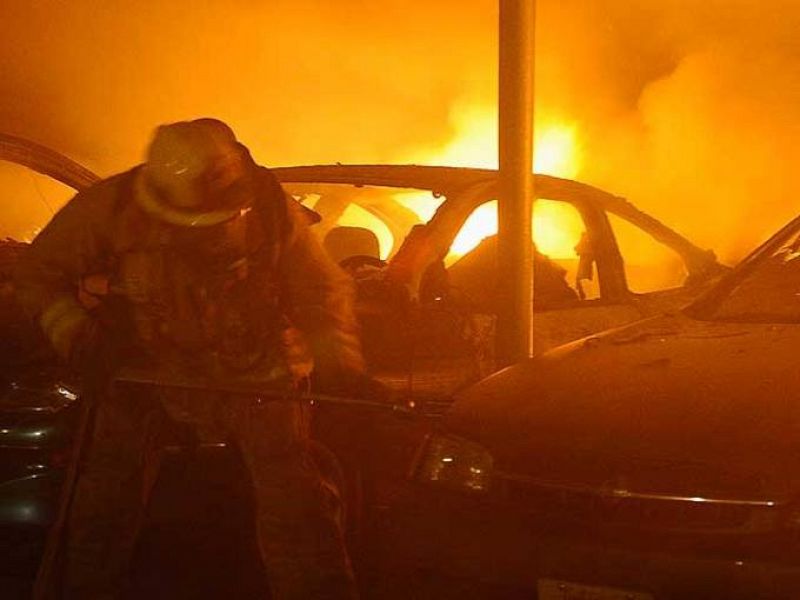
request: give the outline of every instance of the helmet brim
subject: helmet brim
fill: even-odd
[[[248,193],[241,193],[241,198],[233,198],[224,209],[209,210],[178,208],[167,203],[163,199],[149,183],[142,169],[139,169],[134,178],[133,189],[134,200],[144,211],[160,221],[177,226],[195,228],[208,227],[220,224],[230,220],[239,215],[251,206],[252,199]]]

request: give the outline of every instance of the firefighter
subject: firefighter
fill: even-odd
[[[197,438],[225,436],[239,449],[256,497],[255,523],[260,550],[276,598],[351,598],[357,594],[337,515],[340,507],[307,452],[307,409],[290,393],[314,372],[321,380],[357,386],[364,382],[364,368],[354,315],[352,282],[325,254],[310,232],[307,211],[284,192],[271,171],[257,165],[227,125],[212,118],[159,126],[150,144],[145,163],[85,190],[68,202],[34,241],[17,271],[17,290],[24,307],[36,319],[58,354],[78,373],[95,396],[95,419],[88,448],[83,457],[66,526],[63,585],[65,598],[117,598],[121,592],[158,463],[159,442],[168,424],[188,425]],[[134,386],[108,385],[123,369],[152,373],[156,381],[191,381],[195,387],[220,390],[233,383],[287,391],[287,401],[269,402],[259,397],[162,386],[147,394]]]

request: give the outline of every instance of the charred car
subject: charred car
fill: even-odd
[[[795,219],[686,308],[576,341],[499,372],[458,395],[437,432],[426,439],[413,470],[413,483],[386,518],[387,556],[407,558],[406,568],[481,581],[501,597],[537,597],[541,600],[588,599],[648,600],[710,598],[800,598],[800,436],[800,386],[795,355],[800,339],[800,219]]]
[[[448,395],[496,370],[493,356],[495,255],[492,237],[459,253],[453,249],[471,221],[493,213],[498,179],[495,171],[446,167],[330,165],[273,169],[289,194],[319,215],[314,226],[329,251],[354,275],[358,288],[358,308],[367,360],[374,375],[428,413],[437,415],[449,405]],[[622,198],[575,181],[537,175],[540,214],[569,214],[549,229],[560,237],[559,223],[570,223],[565,256],[547,256],[549,248],[539,243],[534,271],[539,293],[535,307],[540,350],[685,304],[724,270],[712,253],[701,249]],[[81,405],[80,393],[15,304],[10,271],[26,244],[8,240],[0,244],[3,338],[0,401],[0,524],[3,554],[18,558],[2,561],[6,568],[34,564],[46,528],[51,521]],[[431,420],[409,414],[411,409],[376,411],[376,407],[345,403],[317,408],[315,430],[345,469],[330,468],[343,476],[342,486],[347,488],[351,529],[359,534],[373,515],[372,506],[388,504]],[[22,165],[79,191],[98,180],[96,175],[58,153],[18,138],[0,135],[0,159]],[[620,228],[628,227],[648,243],[664,246],[673,257],[664,279],[644,282],[641,294],[630,283],[640,256],[633,254],[627,262],[620,248]],[[365,436],[353,436],[353,431],[369,431]],[[375,444],[386,448],[376,454]],[[376,241],[374,230],[384,238]]]
[[[336,223],[353,208],[369,213],[393,237],[391,247],[385,249],[386,261],[373,254],[352,254],[357,244],[345,246],[351,254],[338,254],[342,265],[353,273],[359,288],[359,309],[365,353],[372,372],[392,387],[409,395],[444,396],[495,371],[493,340],[497,287],[496,236],[488,235],[476,245],[457,253],[458,244],[474,225],[480,231],[496,231],[497,171],[448,167],[378,165],[368,166],[338,165],[273,169],[289,193],[322,215],[317,228],[327,247],[337,256],[336,246],[328,243],[343,227]],[[545,222],[533,226],[561,254],[553,258],[543,242],[534,251],[534,276],[538,293],[535,305],[538,351],[683,304],[724,270],[710,251],[702,250],[654,218],[638,210],[626,200],[577,181],[538,175],[536,212]],[[669,254],[660,277],[641,280],[642,258],[652,257],[650,244]],[[624,236],[628,253],[622,251],[619,239]],[[426,212],[432,215],[425,223],[419,214]],[[639,243],[628,244],[632,233]],[[639,290],[628,282],[635,277]]]

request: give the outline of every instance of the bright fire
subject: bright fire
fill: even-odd
[[[580,216],[572,206],[561,202],[541,200],[536,205],[533,221],[533,235],[538,250],[553,259],[568,259],[576,257],[575,249],[584,227]],[[474,248],[485,238],[496,234],[498,229],[497,202],[493,201],[484,204],[474,211],[455,238],[446,262],[450,264]]]
[[[496,113],[486,108],[471,107],[467,109],[457,111],[454,116],[454,123],[457,133],[454,139],[440,150],[416,158],[424,164],[452,165],[495,169],[498,165],[497,124]],[[574,124],[554,121],[536,125],[535,133],[535,147],[534,168],[536,172],[567,178],[575,178],[580,170],[581,162],[577,129]]]
[[[381,258],[385,260],[388,256],[393,247],[394,241],[392,234],[387,225],[379,218],[373,215],[366,210],[354,204],[350,204],[345,210],[338,222],[338,225],[360,227],[365,227],[373,231],[378,238]]]
[[[454,124],[458,132],[457,136],[439,152],[418,157],[419,162],[490,168],[497,168],[497,123],[495,113],[490,110],[471,107],[454,113]],[[537,125],[535,136],[534,172],[575,179],[580,169],[581,161],[579,142],[576,126],[566,123],[551,122]],[[574,248],[584,228],[580,218],[573,207],[557,202],[538,202],[534,212],[534,238],[540,251],[552,258],[575,258]],[[454,241],[447,262],[451,263],[474,248],[485,238],[497,233],[497,205],[494,201],[482,205],[471,215]]]
[[[497,125],[495,112],[487,108],[469,107],[454,112],[454,123],[457,133],[453,140],[439,150],[410,157],[409,163],[447,165],[497,169]],[[541,200],[535,206],[533,223],[534,237],[539,250],[553,259],[569,259],[577,257],[574,250],[583,230],[583,224],[579,215],[572,206],[559,202]],[[537,126],[534,163],[534,172],[575,179],[581,167],[580,146],[576,126],[568,123],[550,122]],[[476,209],[467,220],[456,238],[446,259],[446,264],[451,264],[474,248],[485,238],[496,234],[498,228],[497,201],[490,201]],[[355,205],[350,205],[338,224],[366,227],[372,230],[379,238],[382,258],[386,259],[392,250],[396,251],[392,234],[381,220]],[[416,213],[423,223],[429,220],[442,200],[434,198],[430,192],[413,192],[403,191],[393,196],[396,201]]]

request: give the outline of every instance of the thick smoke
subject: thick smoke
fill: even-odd
[[[497,3],[491,0],[419,2],[400,1],[312,0],[162,2],[63,0],[5,0],[0,8],[0,130],[48,143],[104,175],[137,163],[155,124],[209,114],[228,120],[260,161],[269,164],[332,162],[401,162],[434,154],[458,134],[463,114],[493,111],[496,100]],[[800,4],[735,0],[538,0],[537,79],[538,121],[562,120],[575,125],[582,149],[580,178],[626,196],[731,262],[796,212],[796,132],[800,118]]]
[[[128,0],[108,2],[45,0],[6,0],[0,8],[0,129],[52,145],[105,174],[139,161],[153,127],[162,122],[209,115],[227,119],[260,160],[272,164],[396,159],[404,152],[448,134],[447,111],[452,98],[466,84],[464,65],[475,64],[492,49],[492,43],[459,34],[462,27],[475,31],[475,21],[492,16],[492,2],[474,2],[475,14],[450,18],[456,2],[420,4],[415,10],[398,0],[376,2],[305,0],[190,2],[186,0],[151,3]]]
[[[800,182],[793,172],[800,156],[800,46],[796,34],[800,20],[800,7],[797,3],[717,0],[655,2],[578,2],[553,4],[552,22],[570,24],[571,34],[558,38],[559,27],[542,36],[548,50],[541,53],[554,59],[565,79],[544,81],[542,104],[565,105],[584,131],[584,166],[581,177],[630,198],[730,262],[735,261],[797,212]],[[558,45],[569,55],[569,68],[553,56]]]

